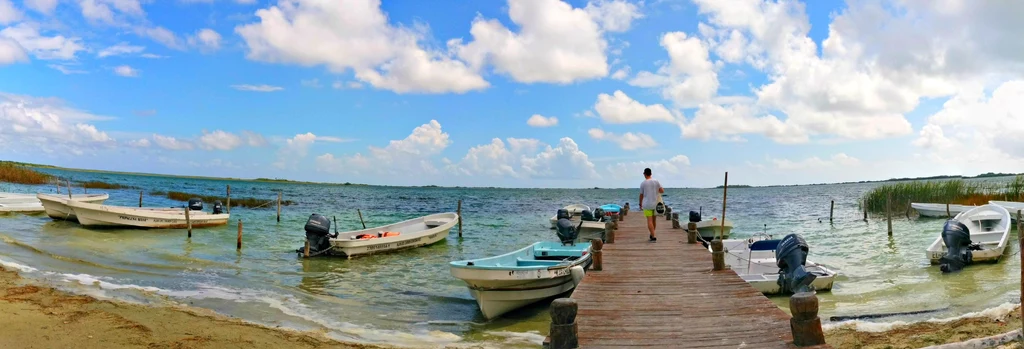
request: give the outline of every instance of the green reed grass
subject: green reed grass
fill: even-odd
[[[133,186],[125,185],[114,183],[110,183],[99,181],[87,181],[83,182],[78,182],[79,185],[85,188],[92,189],[133,189],[138,188]]]
[[[168,198],[173,200],[186,202],[192,198],[200,198],[204,203],[211,204],[219,200],[223,205],[227,205],[226,197],[208,195],[204,195],[173,191],[166,192],[160,191],[155,191],[150,194],[157,195],[164,195]],[[267,200],[248,197],[231,197],[231,207],[262,208],[276,207],[276,198],[271,200]],[[288,200],[282,200],[282,206],[294,205],[294,201]]]
[[[912,202],[921,203],[928,203],[974,205],[984,205],[990,200],[1020,200],[1024,191],[1024,175],[1018,175],[1012,181],[1005,183],[993,183],[969,182],[962,179],[958,179],[935,181],[913,181],[890,183],[881,185],[868,192],[863,199],[869,212],[885,213],[887,199],[891,200],[890,205],[892,212],[901,212],[907,209]]]
[[[8,162],[0,162],[0,182],[5,182],[21,184],[44,184],[49,183],[54,176],[39,172],[26,167],[21,166]]]

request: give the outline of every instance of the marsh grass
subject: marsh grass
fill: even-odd
[[[219,200],[222,204],[227,205],[226,197],[203,195],[173,191],[167,192],[159,191],[155,191],[150,194],[157,195],[163,195],[172,200],[187,202],[190,198],[199,198],[207,204],[211,204]],[[276,198],[272,200],[267,200],[248,197],[232,197],[231,202],[231,207],[261,208],[276,207]],[[282,200],[282,206],[286,206],[294,204],[292,200]]]
[[[0,181],[5,182],[21,184],[46,184],[52,181],[53,176],[33,170],[32,169],[7,162],[0,162]]]
[[[1012,181],[1005,183],[989,183],[969,182],[962,179],[957,179],[937,181],[916,181],[900,182],[881,185],[868,192],[864,197],[868,212],[885,213],[887,198],[891,198],[891,209],[895,212],[901,212],[907,209],[912,202],[923,203],[929,203],[973,205],[982,205],[991,200],[1002,200],[1017,201],[1024,200],[1024,175],[1018,175]]]
[[[110,190],[115,189],[137,189],[137,187],[126,185],[119,184],[115,183],[110,183],[99,181],[87,181],[83,182],[76,182],[80,186],[89,189],[106,189]]]

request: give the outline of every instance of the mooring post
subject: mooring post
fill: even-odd
[[[678,212],[673,212],[672,215],[672,228],[675,229],[680,229],[679,216]]]
[[[825,342],[820,319],[818,316],[819,306],[817,295],[813,292],[799,292],[790,297],[790,309],[793,317],[790,320],[792,333],[794,340],[793,344],[800,347],[823,345]]]
[[[667,220],[671,220],[671,214],[672,210],[671,207],[666,205],[665,208],[665,219]]]
[[[366,227],[365,223],[361,214],[361,210],[359,209],[357,209],[357,213],[363,228],[364,229],[366,229]]]
[[[242,246],[243,226],[242,220],[240,218],[238,221],[237,240],[237,244],[236,248],[237,250],[241,250]]]
[[[578,310],[578,305],[575,299],[569,298],[559,298],[554,300],[551,304],[550,312],[552,321],[550,327],[549,333],[550,339],[550,349],[574,349],[579,347],[578,340],[578,327],[576,322],[576,318]]]
[[[600,239],[591,239],[592,247],[592,253],[593,263],[592,270],[599,271],[603,271],[603,241]]]
[[[830,213],[829,218],[830,224],[833,223],[834,207],[834,200],[831,200],[830,209]]]
[[[227,185],[226,190],[227,213],[230,214],[231,208],[231,192],[230,185]]]
[[[68,196],[69,196],[69,200],[72,200],[72,191],[69,179],[64,179],[66,180]]]
[[[310,256],[310,243],[308,237],[305,241],[304,250],[304,256],[305,258],[309,258]]]
[[[458,235],[461,239],[462,235],[462,215],[461,211],[462,201],[460,198],[458,201],[457,207],[458,225]]]
[[[893,231],[892,224],[891,199],[891,194],[887,194],[886,205],[886,215],[888,230],[888,236],[892,236]]]
[[[693,244],[697,243],[697,224],[694,222],[689,222],[687,225],[687,242],[691,244]]]
[[[139,205],[140,209],[142,207],[143,199],[143,190],[140,190],[139,197]]]
[[[908,202],[907,205],[905,213],[907,219],[909,220],[911,219],[910,215],[911,209],[910,202]]]
[[[950,205],[947,201],[946,206],[947,218],[951,218],[950,209]]]
[[[280,222],[281,204],[281,202],[283,191],[279,191],[277,201],[277,222]]]
[[[185,213],[186,225],[188,234],[188,238],[192,238],[192,227],[190,219],[190,212],[189,214],[190,209],[187,205],[185,208]]]
[[[56,184],[56,193],[59,194],[60,194],[60,182],[58,178],[55,182]]]
[[[866,223],[868,220],[868,200],[865,198],[863,201],[863,219]]]
[[[616,220],[611,220],[610,223],[612,224],[612,228],[615,230],[617,230],[619,227],[618,221]]]
[[[622,214],[624,217],[627,213],[628,215],[629,209],[630,207],[628,202],[625,202],[623,206],[623,210]]]
[[[720,238],[716,238],[711,241],[712,252],[713,262],[713,270],[717,271],[726,269],[725,268],[724,254],[725,255],[724,249],[723,242]]]
[[[605,237],[606,243],[614,243],[615,231],[614,227],[612,222],[606,222],[605,227]]]

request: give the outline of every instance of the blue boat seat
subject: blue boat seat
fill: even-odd
[[[525,259],[520,256],[517,260],[517,266],[554,266],[563,262],[556,260],[545,260]]]
[[[753,243],[749,245],[749,251],[771,251],[776,250],[781,240],[760,240]]]

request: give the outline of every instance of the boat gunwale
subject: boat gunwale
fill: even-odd
[[[420,238],[445,231],[449,231],[458,223],[459,215],[453,212],[442,212],[414,218],[385,225],[363,229],[342,232],[338,232],[338,238],[330,238],[329,241],[334,248],[346,249],[347,248],[358,248],[373,245],[387,243],[396,243]],[[450,217],[453,218],[444,224],[419,231],[404,233],[394,236],[357,240],[342,239],[341,236],[355,236],[365,233],[375,233],[381,231],[387,231],[388,227],[407,226],[417,223],[425,224],[433,218],[446,218]],[[391,251],[397,249],[382,249],[382,251]],[[400,249],[405,247],[403,246],[397,248]]]
[[[584,260],[590,256],[592,251],[592,244],[589,242],[582,242],[574,244],[577,246],[585,244],[587,245],[582,255],[573,260],[563,259],[560,264],[552,266],[539,265],[529,266],[506,266],[484,265],[466,265],[466,263],[487,260],[492,260],[514,255],[533,249],[538,245],[548,242],[549,241],[538,241],[514,251],[494,256],[480,258],[455,261],[449,262],[449,266],[454,269],[486,271],[523,270],[555,270],[564,269],[572,266],[579,261]]]

